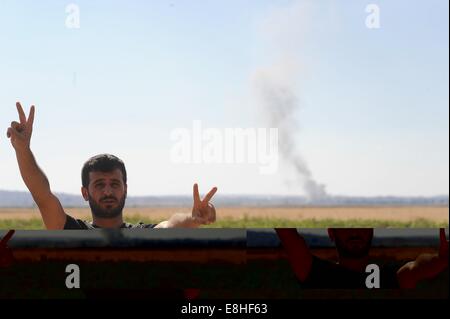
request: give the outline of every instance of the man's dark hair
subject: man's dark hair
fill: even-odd
[[[127,175],[126,171],[125,166],[122,160],[115,156],[110,154],[101,154],[95,156],[91,158],[83,165],[82,172],[82,186],[86,188],[89,186],[89,172],[110,172],[117,169],[121,170],[123,177],[123,181],[125,185],[127,182]]]

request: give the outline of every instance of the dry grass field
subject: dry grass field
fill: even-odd
[[[354,227],[360,226],[371,227],[441,227],[449,224],[449,207],[423,206],[403,206],[383,207],[378,207],[229,207],[217,208],[217,222],[213,227],[321,227],[333,226]],[[33,229],[42,228],[39,211],[35,209],[0,208],[0,228]],[[158,222],[166,219],[174,213],[179,212],[189,212],[190,208],[170,207],[150,207],[146,208],[126,208],[124,214],[126,221],[133,222],[139,221],[150,222]],[[67,208],[67,213],[77,218],[91,220],[90,210],[86,208]]]
[[[435,222],[443,222],[448,223],[449,219],[449,207],[429,207],[399,206],[397,207],[276,207],[272,208],[268,207],[231,207],[217,208],[217,219],[232,219],[234,220],[258,218],[273,219],[283,219],[295,221],[299,221],[307,219],[329,219],[350,220],[355,219],[378,220],[388,220],[405,222],[417,219],[426,219]],[[124,214],[125,218],[138,216],[144,219],[164,219],[170,217],[173,213],[180,212],[189,212],[190,208],[170,207],[149,207],[147,208],[126,208]],[[39,211],[35,209],[0,208],[0,219],[29,219],[35,217],[40,217]],[[67,208],[67,213],[74,217],[79,218],[90,219],[90,209],[86,208]]]

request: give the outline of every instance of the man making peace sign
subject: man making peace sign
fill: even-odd
[[[124,163],[114,155],[104,154],[94,156],[85,163],[82,170],[82,196],[90,205],[93,221],[89,222],[75,219],[66,213],[57,197],[52,193],[48,179],[38,165],[30,148],[35,112],[35,107],[32,105],[27,119],[21,104],[17,101],[16,105],[19,115],[20,122],[12,122],[7,131],[7,135],[15,151],[21,175],[34,200],[38,206],[46,228],[55,230],[62,229],[126,228],[165,228],[188,227],[192,228],[215,222],[216,218],[216,212],[214,207],[210,202],[217,190],[216,186],[201,200],[197,183],[193,188],[194,205],[191,214],[174,214],[171,218],[156,225],[139,223],[134,225],[124,222],[123,217],[123,211],[127,195],[127,175]]]

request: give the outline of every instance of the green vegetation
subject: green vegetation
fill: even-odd
[[[385,228],[433,228],[448,227],[448,224],[444,222],[435,222],[425,219],[419,219],[408,221],[396,221],[380,220],[358,219],[345,220],[331,219],[306,219],[297,221],[293,220],[281,219],[249,218],[241,219],[222,219],[211,225],[206,228],[268,228],[281,227],[312,228],[343,227],[362,227]],[[30,219],[0,219],[0,229],[10,229],[35,230],[44,229],[43,221],[39,218],[34,218]],[[154,220],[134,215],[127,219],[127,222],[134,223],[141,222],[155,224],[161,220]]]

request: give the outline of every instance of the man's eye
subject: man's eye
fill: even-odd
[[[104,187],[104,184],[97,184],[96,183],[95,188],[99,189]]]
[[[120,186],[120,184],[118,183],[113,183],[112,186],[114,188],[119,188]]]

